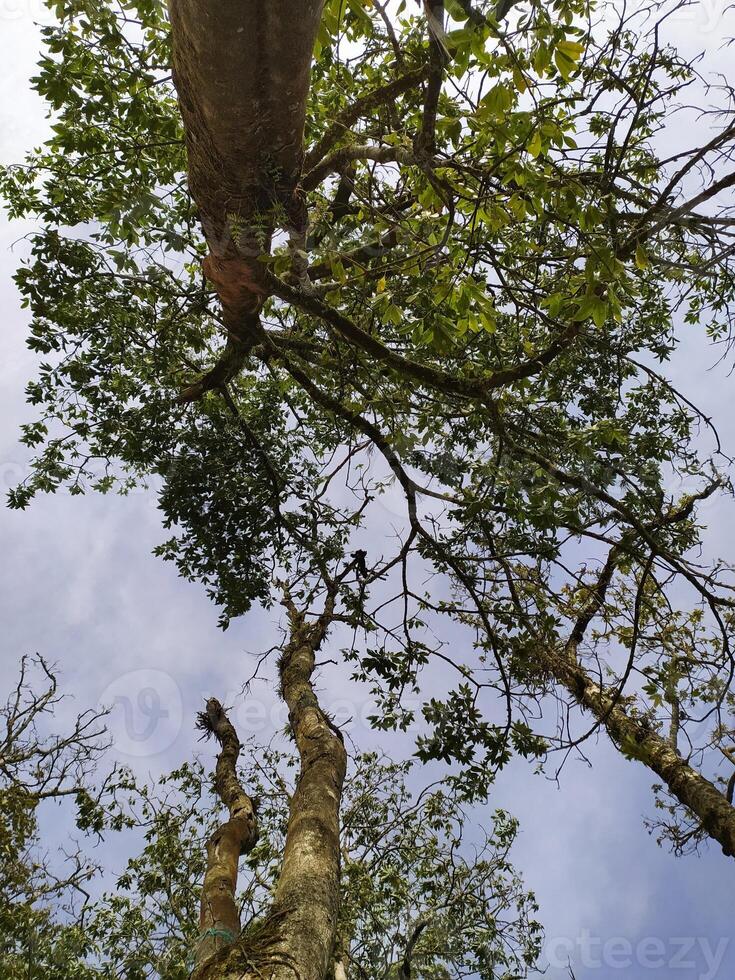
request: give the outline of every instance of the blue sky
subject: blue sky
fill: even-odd
[[[254,612],[222,634],[216,627],[217,613],[199,587],[178,580],[174,569],[150,555],[163,536],[152,492],[126,498],[60,495],[38,500],[26,514],[0,509],[4,561],[0,566],[0,601],[3,629],[0,641],[1,689],[12,681],[20,654],[37,651],[58,664],[79,710],[98,703],[119,701],[110,723],[119,757],[142,773],[156,774],[183,760],[196,744],[192,722],[202,698],[213,694],[230,701],[255,667],[254,655],[275,643],[277,613]],[[586,747],[592,766],[570,759],[557,785],[521,763],[511,766],[496,786],[489,807],[505,806],[519,818],[522,829],[513,859],[540,900],[552,980],[569,976],[564,964],[568,955],[578,979],[611,980],[616,977],[727,980],[735,976],[733,864],[712,848],[701,857],[676,859],[660,849],[644,829],[643,816],[652,814],[651,776],[639,765],[623,760],[602,737]],[[17,443],[18,425],[29,417],[22,389],[34,372],[35,358],[24,348],[26,321],[10,278],[24,247],[10,247],[31,228],[0,220],[0,300],[3,328],[0,338],[0,490],[3,494],[25,471],[26,453]],[[43,16],[39,0],[0,0],[0,160],[16,160],[45,136],[43,108],[27,87],[39,47],[35,20]],[[735,422],[731,410],[733,380],[694,330],[672,368],[689,395],[718,420],[725,450],[735,455]],[[727,68],[727,53],[718,50],[722,38],[735,33],[735,13],[724,19],[724,3],[703,0],[676,29],[688,49],[707,49],[711,64]],[[369,714],[364,692],[340,675],[331,677],[324,672],[320,681],[326,705],[356,718],[351,735],[362,749],[380,741],[360,718]],[[268,684],[255,685],[248,705],[239,700],[236,709],[241,730],[264,738],[282,722]],[[706,510],[712,550],[732,558],[735,543],[730,518],[721,504]],[[126,699],[133,721],[124,718]]]

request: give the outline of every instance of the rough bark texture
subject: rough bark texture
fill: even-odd
[[[206,733],[215,735],[221,747],[216,766],[215,784],[218,795],[229,811],[229,819],[213,835],[207,844],[207,868],[203,884],[200,917],[200,940],[195,959],[195,976],[199,972],[199,968],[219,950],[235,941],[240,933],[240,919],[235,897],[240,856],[253,848],[258,836],[256,817],[253,802],[243,789],[237,777],[236,766],[241,746],[235,730],[218,700],[212,698],[207,703],[205,712],[200,715],[199,725]]]
[[[674,797],[694,813],[710,836],[720,844],[724,853],[729,856],[735,856],[735,809],[722,792],[695,769],[675,750],[670,741],[657,733],[647,722],[646,717],[635,715],[628,709],[626,699],[618,699],[615,693],[598,685],[578,662],[573,644],[564,655],[549,653],[542,655],[545,665],[553,676],[570,692],[580,705],[589,710],[597,720],[603,724],[610,737],[624,753],[637,759],[658,775]]]
[[[222,746],[216,769],[217,791],[230,808],[230,820],[210,840],[202,906],[201,939],[192,980],[250,980],[266,976],[271,980],[324,980],[333,957],[340,896],[340,840],[339,813],[347,757],[341,736],[320,708],[312,683],[316,651],[323,640],[333,612],[331,598],[318,622],[309,625],[287,594],[286,599],[291,633],[280,662],[281,691],[289,710],[289,721],[301,761],[300,776],[291,801],[283,861],[272,905],[255,936],[246,928],[242,933],[234,897],[238,859],[258,839],[252,802],[237,781],[235,767],[240,744],[218,701],[210,700],[199,724],[206,730],[215,732]]]
[[[289,222],[297,227],[305,223],[304,210],[297,189],[303,158],[303,137],[312,53],[324,0],[168,0],[172,31],[173,73],[185,129],[191,194],[197,206],[210,251],[204,270],[220,294],[227,322],[233,323],[260,310],[264,294],[259,275],[264,267],[254,257],[268,249],[275,209],[285,210]]]
[[[300,980],[324,980],[334,948],[339,903],[340,848],[339,811],[346,766],[346,753],[342,739],[320,707],[311,680],[315,664],[315,654],[324,636],[324,624],[306,625],[304,618],[287,596],[286,602],[291,626],[291,639],[284,652],[281,664],[282,693],[289,709],[289,719],[301,760],[301,772],[296,790],[292,798],[283,864],[275,896],[275,907],[285,913],[280,951],[297,961],[293,964]],[[294,968],[280,967],[274,975],[293,980]]]

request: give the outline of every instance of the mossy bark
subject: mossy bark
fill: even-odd
[[[240,857],[252,849],[257,841],[258,834],[254,803],[238,781],[236,766],[241,746],[235,730],[220,702],[213,698],[207,702],[206,711],[199,717],[199,726],[208,734],[214,734],[221,746],[215,773],[215,785],[218,795],[229,811],[229,819],[212,835],[207,845],[207,866],[203,883],[199,922],[200,938],[195,957],[195,975],[199,975],[197,969],[220,950],[236,940],[240,932],[240,919],[235,897]]]
[[[717,841],[726,855],[735,857],[735,808],[718,788],[694,768],[676,750],[669,739],[662,736],[650,725],[644,716],[636,715],[626,699],[616,698],[617,692],[602,687],[593,680],[577,659],[576,651],[572,645],[564,654],[542,652],[542,663],[559,683],[570,692],[576,701],[600,722],[618,748],[625,754],[641,762],[659,777],[673,796],[696,816],[711,838]]]
[[[239,915],[234,899],[239,855],[254,844],[257,834],[253,806],[237,780],[234,766],[240,746],[233,731],[225,744],[217,762],[216,783],[219,795],[230,807],[230,820],[213,836],[208,849],[208,866],[203,889],[201,926],[203,930],[192,980],[242,980],[267,976],[273,980],[324,980],[333,958],[340,899],[340,837],[339,814],[347,761],[343,741],[320,706],[312,683],[316,655],[332,616],[330,606],[315,624],[309,624],[287,595],[290,637],[280,660],[280,682],[301,764],[297,785],[292,797],[282,865],[272,905],[264,917],[268,925],[256,936],[240,929]],[[206,716],[221,710],[219,702],[209,701]]]

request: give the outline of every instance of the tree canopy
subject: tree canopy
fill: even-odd
[[[467,800],[483,798],[498,769],[514,754],[543,760],[551,750],[571,751],[601,726],[625,755],[650,767],[659,787],[659,832],[681,851],[709,837],[735,855],[732,701],[733,578],[727,560],[701,561],[702,501],[732,492],[714,424],[671,382],[669,362],[683,343],[729,343],[733,302],[733,114],[730,87],[676,52],[666,37],[675,2],[629,7],[611,2],[427,2],[424,9],[356,0],[222,2],[135,0],[56,0],[35,85],[53,115],[53,138],[0,178],[11,216],[34,216],[41,226],[16,282],[32,314],[30,343],[43,359],[27,393],[39,416],[24,428],[24,441],[38,450],[33,475],[11,493],[11,506],[25,507],[37,492],[120,489],[156,477],[169,538],[158,549],[185,577],[203,584],[228,620],[278,598],[287,579],[300,608],[346,627],[343,657],[380,698],[379,728],[405,727],[411,716],[404,697],[431,675],[442,691],[422,705],[429,732],[416,746],[420,759],[450,762],[454,786]],[[702,86],[704,137],[692,145],[692,97]],[[401,510],[387,528],[381,496],[399,490]]]

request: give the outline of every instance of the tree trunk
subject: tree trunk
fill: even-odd
[[[208,734],[214,734],[221,746],[216,768],[215,783],[218,794],[229,810],[229,820],[220,827],[210,839],[207,846],[207,867],[203,884],[200,917],[200,937],[195,959],[195,969],[220,949],[234,942],[240,933],[240,919],[235,897],[240,856],[250,851],[257,841],[258,833],[253,802],[243,789],[237,777],[236,766],[241,746],[235,730],[219,701],[213,698],[207,702],[206,711],[199,716],[199,727]]]
[[[200,941],[191,980],[262,980],[263,975],[280,980],[324,980],[334,951],[340,893],[340,842],[339,813],[347,756],[342,739],[320,707],[312,683],[316,652],[324,638],[331,616],[330,605],[316,624],[309,624],[286,595],[291,633],[280,662],[281,687],[301,762],[300,776],[292,798],[282,865],[272,906],[256,930],[241,930],[235,898],[239,855],[252,847],[258,837],[252,802],[240,785],[234,770],[240,743],[219,702],[210,700],[199,726],[214,733],[222,746],[216,773],[217,792],[230,808],[231,819],[214,835],[208,846],[208,865],[203,888]]]
[[[306,626],[302,613],[289,604],[292,631],[291,640],[283,655],[281,673],[284,698],[289,708],[289,719],[301,759],[301,772],[296,790],[292,798],[283,865],[275,896],[275,907],[285,913],[282,948],[292,956],[298,951],[298,980],[324,980],[334,948],[339,904],[340,843],[339,810],[346,765],[346,753],[341,736],[321,710],[311,682],[317,648],[321,640],[320,627]],[[293,980],[293,972],[286,968],[275,973],[285,980]]]
[[[190,190],[197,207],[210,251],[204,270],[217,289],[228,321],[234,322],[258,312],[266,294],[263,282],[264,264],[256,262],[257,255],[268,251],[275,220],[298,227],[305,226],[305,211],[297,187],[302,165],[306,100],[309,91],[311,58],[324,0],[169,0],[173,57],[173,75],[185,129]]]

